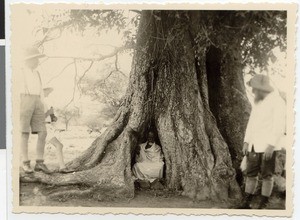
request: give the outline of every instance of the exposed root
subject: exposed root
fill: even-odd
[[[217,124],[211,112],[206,110],[206,116],[205,125],[207,134],[209,138],[213,156],[214,156],[214,166],[212,172],[211,178],[213,186],[215,197],[218,201],[220,199],[225,200],[229,198],[238,200],[241,199],[241,190],[237,182],[235,177],[236,173],[232,165],[230,154],[228,150],[228,147],[217,127]]]
[[[52,190],[53,191],[48,194],[54,197],[59,197],[82,196],[90,194],[98,200],[103,200],[109,198],[130,198],[134,196],[134,185],[131,170],[131,150],[136,143],[136,138],[130,129],[123,129],[123,131],[115,140],[108,144],[106,151],[102,158],[101,162],[91,168],[67,174],[54,173],[49,175],[42,172],[37,172],[30,174],[21,173],[20,178],[20,182],[35,182],[49,185]]]
[[[88,162],[84,165],[85,169],[92,167],[96,164],[100,162],[103,157],[104,156],[106,147],[121,134],[127,124],[129,111],[121,109],[121,113],[117,120],[106,130],[104,134],[104,138],[102,139],[101,140],[98,146],[95,150]]]
[[[80,172],[75,172],[67,174],[54,173],[52,174],[46,174],[42,172],[35,172],[31,174],[26,174],[22,172],[20,174],[20,181],[29,183],[30,182],[37,182],[55,186],[64,186],[68,185],[77,184],[93,185],[97,182],[94,179],[89,177],[91,173],[91,171],[78,171]]]
[[[66,166],[71,169],[78,171],[83,169],[82,164],[85,164],[90,158],[93,154],[98,145],[98,144],[103,137],[103,135],[99,135],[101,136],[99,137],[94,141],[93,142],[90,147],[83,152],[82,153],[82,154],[73,160],[67,163]]]
[[[88,149],[83,152],[80,156],[69,162],[66,166],[74,170],[79,171],[88,169],[97,165],[105,155],[105,150],[107,146],[121,134],[128,121],[128,116],[129,112],[127,108],[123,107],[121,107],[118,112],[118,116],[116,119],[105,132],[96,139]]]

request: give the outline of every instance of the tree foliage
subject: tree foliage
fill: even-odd
[[[212,46],[221,50],[224,57],[228,54],[232,55],[240,62],[243,67],[249,67],[253,70],[258,67],[262,70],[267,69],[268,61],[276,62],[276,57],[273,53],[274,48],[279,47],[282,51],[286,51],[287,17],[287,11],[229,11],[224,10],[214,11],[191,11],[179,10],[174,13],[168,13],[168,16],[173,16],[181,22],[174,22],[172,30],[164,36],[152,36],[154,40],[171,44],[174,39],[183,36],[179,30],[184,30],[179,26],[186,25],[185,29],[189,29],[191,25],[191,17],[196,15],[201,17],[201,21],[198,25],[199,27],[193,40],[195,49],[195,58],[198,59]],[[37,32],[43,32],[44,37],[37,43],[41,46],[49,40],[57,39],[65,31],[83,35],[90,31],[97,36],[101,34],[101,31],[113,29],[119,32],[122,31],[124,38],[124,48],[134,48],[136,51],[142,49],[136,47],[136,31],[140,18],[140,12],[132,10],[127,11],[123,10],[76,10],[58,10],[53,14],[44,17],[42,22],[36,29]],[[109,102],[114,106],[118,101],[114,97],[118,90],[110,90],[107,81],[102,79],[92,84],[92,89],[84,91],[99,100],[99,94],[105,94],[101,102]],[[161,17],[161,11],[155,10],[150,13],[155,19],[158,27],[161,19],[173,19],[170,17]],[[116,49],[109,57],[116,56],[116,70],[108,75],[112,76],[121,73],[117,66],[117,56],[123,49],[120,50]],[[153,59],[155,59],[158,53],[153,48]],[[161,50],[156,43],[157,51]],[[168,57],[165,57],[165,62],[168,62]],[[89,57],[83,61],[89,62]],[[128,18],[130,11],[131,13],[129,21]],[[81,78],[79,84],[83,82]]]
[[[82,93],[91,97],[93,101],[95,100],[103,104],[106,104],[108,108],[110,108],[112,114],[115,114],[120,105],[127,86],[128,80],[128,76],[119,69],[118,65],[117,60],[112,64],[106,64],[105,68],[101,70],[101,75],[99,72],[99,79],[93,79],[85,78],[83,81]]]
[[[238,57],[241,53],[243,57],[243,64],[255,66],[264,67],[270,58],[274,61],[275,58],[272,49],[279,46],[283,52],[286,48],[286,38],[287,28],[286,24],[287,16],[287,11],[223,11],[200,11],[202,22],[201,21],[202,32],[199,32],[195,40],[197,44],[201,44],[202,49],[204,44],[208,47],[212,45]],[[57,29],[61,31],[68,30],[83,34],[87,30],[93,28],[99,35],[102,30],[115,29],[124,33],[124,44],[132,46],[134,45],[136,38],[135,30],[138,25],[140,17],[140,12],[131,18],[130,24],[126,22],[125,16],[129,13],[122,10],[71,10],[69,11],[64,11],[46,18],[37,30],[43,30],[45,34]],[[186,19],[188,25],[190,11],[178,10],[177,15],[178,19]],[[159,11],[152,11],[157,20],[161,19],[159,15]]]
[[[41,23],[35,29],[36,33],[42,32],[44,36],[43,39],[38,41],[37,43],[40,47],[46,42],[60,37],[64,31],[68,31],[74,34],[79,34],[84,35],[87,30],[93,30],[94,34],[99,36],[102,30],[106,30],[114,29],[118,31],[119,34],[122,29],[124,32],[124,43],[127,47],[131,47],[134,45],[136,36],[135,31],[138,25],[139,13],[135,16],[129,22],[126,20],[126,16],[124,10],[78,10],[75,9],[71,10],[56,10],[56,12],[47,16],[45,14]]]
[[[287,15],[286,11],[204,11],[202,17],[202,25],[203,32],[199,34],[195,40],[198,44],[210,46],[212,45],[226,52],[226,53],[235,55],[235,57],[243,56],[243,65],[250,65],[254,67],[260,67],[264,68],[270,58],[274,61],[274,55],[271,50],[278,46],[282,51],[286,51],[286,23]]]

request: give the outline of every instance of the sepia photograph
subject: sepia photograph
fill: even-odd
[[[10,4],[12,89],[13,155],[12,165],[14,212],[79,213],[191,214],[216,213],[279,216],[289,216],[292,212],[293,156],[294,112],[293,108],[295,71],[294,51],[296,11],[292,4],[238,5],[193,6],[149,5],[78,5],[56,4]]]

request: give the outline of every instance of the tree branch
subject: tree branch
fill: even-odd
[[[91,61],[90,65],[89,66],[84,72],[82,76],[80,78],[77,83],[77,85],[80,91],[80,97],[81,95],[81,89],[80,84],[82,80],[88,71],[90,70],[94,63],[94,61]]]
[[[218,48],[216,44],[213,42],[212,41],[209,36],[207,31],[202,24],[201,28],[202,27],[203,32],[208,40],[209,40],[210,43],[217,48]]]
[[[47,31],[45,35],[42,40],[37,42],[36,44],[39,48],[40,47],[45,43],[49,41],[57,39],[62,36],[62,33],[64,29],[65,28],[69,26],[71,26],[73,21],[71,20],[69,21],[68,21],[57,26],[50,28],[41,27],[40,29],[35,32],[41,31],[41,29],[47,29]],[[50,33],[56,30],[57,30],[59,31],[59,35],[55,37],[49,37]]]
[[[119,47],[111,44],[101,44],[97,43],[99,44],[89,44],[88,47],[93,46],[105,46],[110,47],[117,48]]]
[[[47,83],[47,84],[54,80],[54,79],[58,77],[64,72],[66,68],[74,63],[74,61],[72,61],[72,62],[66,65],[60,72],[60,73],[51,78]]]
[[[103,55],[99,57],[82,57],[78,56],[80,57],[72,56],[48,56],[46,57],[53,58],[70,58],[79,60],[96,61],[101,61],[114,56],[120,52],[121,52],[127,49],[131,49],[128,47],[121,46],[123,47],[114,48],[116,49],[112,52],[106,55]]]
[[[64,108],[65,109],[74,101],[76,89],[76,81],[78,73],[77,62],[76,64],[76,59],[74,59],[74,63],[73,61],[75,69],[74,82],[73,95],[71,100],[70,101]]]
[[[115,70],[119,71],[117,70],[119,70],[118,67],[118,54],[116,54],[115,58],[116,56],[115,63]]]

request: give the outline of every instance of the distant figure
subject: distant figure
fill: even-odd
[[[36,149],[37,156],[36,157],[36,164],[33,171],[41,171],[45,173],[51,173],[51,172],[44,163],[44,153],[45,141],[47,134],[45,123],[44,106],[42,101],[43,95],[42,88],[42,84],[40,74],[37,70],[39,63],[39,58],[42,58],[44,55],[40,53],[36,47],[29,47],[25,52],[23,60],[23,65],[20,69],[21,71],[20,80],[20,89],[21,87],[20,96],[20,118],[21,140],[21,153],[23,162],[22,167],[25,173],[33,173],[28,156],[28,143],[30,132],[33,134],[38,134],[38,137]]]
[[[246,175],[247,177],[245,187],[245,191],[246,195],[240,208],[247,209],[251,208],[250,204],[258,184],[258,175],[260,174],[262,179],[261,198],[258,209],[263,209],[267,206],[269,198],[273,189],[273,175],[275,171],[276,155],[276,151],[281,150],[281,145],[280,141],[284,135],[285,131],[286,109],[284,101],[277,92],[276,93],[270,84],[269,76],[257,74],[247,83],[252,87],[252,91],[254,95],[254,103],[248,123],[244,140],[243,150],[243,154],[247,156]]]
[[[149,131],[148,136],[148,141],[145,143],[139,145],[139,151],[136,156],[136,162],[133,167],[133,173],[139,180],[148,181],[151,183],[158,179],[162,178],[163,176],[163,168],[164,164],[163,159],[163,155],[161,149],[161,147],[155,143],[154,138],[154,133]]]
[[[60,134],[60,130],[56,128],[57,117],[54,115],[54,111],[53,107],[49,107],[49,102],[48,98],[49,94],[53,91],[53,88],[49,87],[43,89],[44,93],[44,97],[45,119],[47,131],[48,134],[46,139],[46,143],[52,144],[56,149],[56,154],[58,162],[59,168],[58,172],[63,173],[67,173],[74,172],[74,171],[66,167],[63,156],[63,145],[61,142]]]

